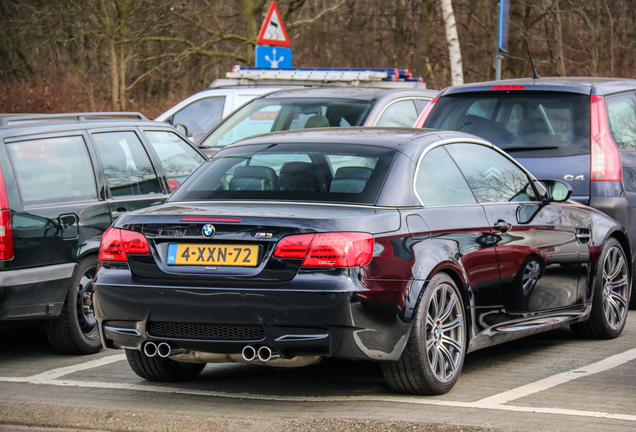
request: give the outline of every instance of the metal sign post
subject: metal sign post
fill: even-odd
[[[500,0],[499,17],[499,21],[498,42],[496,58],[496,80],[501,80],[501,70],[502,66],[503,52],[507,52],[508,38],[509,12],[509,0]]]

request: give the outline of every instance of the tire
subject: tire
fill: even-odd
[[[97,256],[90,256],[81,260],[75,269],[62,311],[60,316],[53,320],[46,322],[44,326],[46,335],[50,344],[56,351],[66,354],[91,354],[100,351],[102,347],[97,323],[93,310],[93,280],[95,276],[97,267]]]
[[[428,395],[439,395],[449,392],[457,381],[462,370],[466,348],[466,319],[462,299],[458,289],[451,277],[444,273],[439,273],[433,277],[422,298],[416,312],[412,331],[403,353],[398,361],[381,363],[385,378],[392,389],[402,393]]]
[[[614,238],[610,238],[603,246],[597,264],[592,303],[592,311],[587,321],[571,325],[572,329],[575,334],[594,339],[610,339],[618,337],[624,328],[628,312],[631,287],[630,273],[631,267],[627,260],[621,244]]]
[[[204,368],[206,364],[196,363],[182,363],[158,356],[148,357],[139,350],[125,350],[127,360],[132,370],[140,377],[149,381],[164,382],[180,382],[192,380],[198,376]]]

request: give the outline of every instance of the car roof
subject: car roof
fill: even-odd
[[[345,144],[378,146],[396,149],[410,157],[416,156],[429,146],[445,142],[453,142],[457,141],[479,143],[490,147],[494,147],[491,143],[474,135],[462,132],[415,128],[375,127],[355,127],[333,128],[323,128],[305,129],[268,133],[249,137],[231,144],[226,148],[252,145],[292,143],[309,143],[313,145]]]
[[[589,77],[542,77],[540,78],[525,78],[511,79],[473,83],[450,87],[442,91],[441,95],[445,95],[478,91],[502,91],[506,90],[511,91],[521,90],[540,91],[556,91],[571,92],[592,95],[607,95],[628,90],[636,90],[636,79]],[[503,86],[523,86],[523,89],[500,88]],[[501,87],[498,89],[493,89],[493,87]]]
[[[157,128],[165,128],[177,131],[171,125],[151,121],[141,114],[134,112],[94,112],[92,113],[37,114],[4,114],[0,115],[0,133],[5,134],[23,130],[42,132],[46,131],[73,130],[86,128],[107,127],[117,126],[120,127],[130,127],[143,126]]]
[[[374,100],[387,95],[419,96],[432,98],[439,92],[435,90],[419,89],[398,88],[392,89],[386,88],[364,87],[321,87],[319,88],[302,88],[284,89],[273,92],[263,96],[259,99],[292,98],[322,98],[345,99]]]

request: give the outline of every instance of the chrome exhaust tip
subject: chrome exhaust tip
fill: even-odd
[[[254,360],[257,356],[257,352],[256,351],[253,347],[248,345],[244,347],[241,353],[242,357],[244,360],[249,362]]]
[[[270,348],[266,346],[263,346],[259,348],[258,353],[258,357],[260,361],[265,362],[278,358],[279,358],[279,356],[273,352]]]
[[[158,349],[156,344],[152,342],[148,342],[144,345],[143,350],[144,354],[148,357],[153,357],[158,354],[157,353]]]
[[[157,355],[159,355],[159,357],[165,358],[171,355],[171,348],[169,344],[165,342],[161,342],[157,347]]]

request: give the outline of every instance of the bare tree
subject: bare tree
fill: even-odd
[[[440,0],[446,31],[446,38],[448,46],[450,62],[451,78],[452,85],[459,85],[464,84],[462,59],[454,13],[451,0]]]

